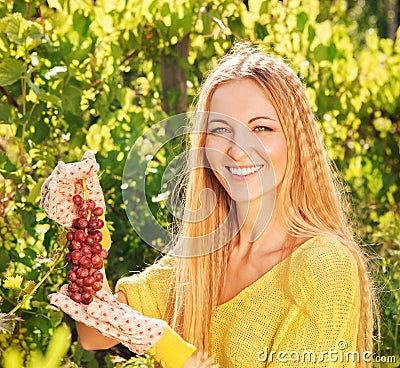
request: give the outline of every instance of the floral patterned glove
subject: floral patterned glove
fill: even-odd
[[[104,198],[97,174],[99,170],[99,165],[96,161],[94,153],[90,150],[85,152],[81,161],[67,164],[60,161],[52,173],[43,184],[41,190],[41,205],[44,209],[48,217],[65,227],[71,228],[74,219],[78,217],[72,198],[75,194],[79,194],[83,196],[83,180],[85,180],[89,198],[96,202],[96,206],[101,207],[105,210],[105,203]]]
[[[165,321],[152,318],[147,318],[140,313],[131,309],[128,305],[121,303],[110,293],[104,290],[98,291],[93,301],[89,305],[85,305],[74,302],[67,294],[68,286],[63,284],[59,292],[49,295],[50,303],[55,305],[74,319],[98,330],[104,335],[117,340],[134,352],[141,355],[154,346],[161,337],[167,324]]]

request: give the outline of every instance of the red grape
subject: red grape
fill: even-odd
[[[68,279],[72,282],[76,281],[77,277],[76,272],[72,270],[71,269],[68,273]]]
[[[71,254],[71,258],[74,260],[80,260],[82,257],[82,253],[78,250],[74,250]]]
[[[88,223],[88,227],[92,229],[97,229],[98,227],[98,220],[95,216],[94,218],[91,218]]]
[[[79,208],[77,213],[80,218],[87,218],[88,214],[89,213],[87,208],[85,207],[81,207],[83,208]]]
[[[93,264],[94,265],[98,264],[102,261],[102,257],[98,254],[96,254],[92,256],[91,261]]]
[[[85,256],[91,257],[92,253],[92,248],[90,246],[84,245],[81,249],[82,254]]]
[[[74,195],[72,199],[75,205],[79,205],[83,203],[84,201],[83,197],[82,196],[77,194],[78,195]]]
[[[68,290],[73,293],[78,292],[79,290],[79,288],[77,284],[76,283],[72,283],[68,285]]]
[[[92,287],[92,288],[94,291],[98,291],[102,289],[103,287],[103,283],[101,282],[95,282]]]
[[[93,239],[97,242],[101,242],[102,238],[102,234],[101,231],[97,230],[95,230],[95,232],[93,234]]]
[[[98,218],[97,221],[97,227],[95,227],[99,229],[103,228],[104,224],[104,221],[100,218]]]
[[[68,241],[72,241],[74,238],[74,233],[73,231],[69,231],[66,236],[66,237]]]
[[[76,223],[78,229],[83,229],[83,230],[87,228],[89,223],[87,219],[85,218],[79,218]]]
[[[92,245],[95,241],[92,235],[87,235],[87,236],[85,240],[85,244],[90,245]]]
[[[79,278],[76,280],[76,284],[81,288],[83,287],[83,278]],[[87,272],[87,269],[83,269],[81,270],[86,270]]]
[[[82,301],[82,294],[78,292],[72,292],[74,293],[70,293],[70,295],[69,295],[71,299],[75,301],[77,303],[81,303]]]
[[[89,304],[93,301],[93,297],[91,293],[87,292],[84,292],[80,295],[82,295],[81,300],[82,298],[82,303],[85,304]]]
[[[102,260],[98,261],[100,262],[92,263],[93,267],[97,270],[100,270],[103,266],[103,262]]]
[[[77,230],[74,234],[74,239],[79,242],[84,242],[86,238],[86,234],[84,230]]]
[[[75,240],[72,240],[69,244],[70,251],[71,250],[80,250],[81,248],[81,243]]]
[[[87,292],[91,294],[94,294],[95,292],[93,288],[91,287],[93,286],[86,286],[84,285],[82,289],[83,292]]]
[[[86,268],[78,268],[78,271],[77,269],[76,273],[78,279],[76,281],[77,283],[79,279],[83,279],[89,275],[89,270]],[[80,285],[81,286],[84,284]]]
[[[66,253],[65,258],[67,263],[72,263],[72,259],[71,252],[67,252],[69,253]]]
[[[85,277],[83,281],[84,285],[85,286],[92,286],[94,282],[95,281],[93,276],[87,276],[86,279]]]
[[[92,211],[92,215],[99,217],[103,215],[104,211],[102,207],[97,207]]]
[[[95,282],[102,282],[104,277],[102,273],[103,272],[97,271],[93,273],[93,277]]]
[[[94,242],[91,246],[92,251],[97,253],[101,253],[102,249],[103,249],[100,243],[96,242]]]
[[[90,210],[88,211],[93,211],[95,209],[96,205],[95,201],[94,201],[90,199],[89,198],[86,202],[87,208]]]
[[[79,265],[84,268],[89,268],[91,266],[92,262],[90,258],[86,256],[83,256],[79,261]]]

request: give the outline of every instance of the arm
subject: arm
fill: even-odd
[[[90,349],[103,349],[118,342],[122,343],[132,351],[140,355],[149,354],[165,368],[182,368],[196,350],[194,346],[186,342],[162,320],[148,317],[132,309],[127,305],[118,301],[112,294],[105,290],[98,291],[89,305],[84,305],[69,298],[67,285],[63,285],[59,292],[49,295],[50,302],[58,307],[77,321],[94,328],[90,330],[83,326],[87,337],[95,340],[91,345]],[[105,340],[101,334],[110,339]],[[100,335],[96,330],[100,331]]]
[[[160,339],[146,352],[150,355],[165,368],[186,368],[199,366],[197,358],[193,354],[196,350],[194,346],[185,342],[180,336],[167,325]],[[119,341],[105,336],[95,328],[86,325],[80,322],[76,322],[80,342],[83,348],[87,350],[102,350],[110,348],[119,343]],[[150,268],[150,278],[143,277],[140,283],[147,284],[141,294],[146,293],[153,294],[149,279],[154,279],[154,274],[158,275],[159,269],[155,267],[153,276]],[[128,304],[128,299],[124,292],[120,290],[115,295],[118,301],[124,304]],[[106,277],[105,272],[103,267],[103,272],[104,276],[103,281],[104,284],[103,289],[111,293]],[[139,294],[137,298],[136,303],[144,296]],[[138,304],[135,309],[143,310]],[[208,365],[200,365],[205,368]],[[128,287],[128,292],[132,290]]]
[[[119,342],[118,340],[107,337],[100,333],[97,329],[87,326],[80,322],[76,322],[76,326],[81,346],[86,350],[103,350],[108,349],[118,344]],[[121,292],[118,292],[117,300],[122,303],[127,304],[127,300],[125,295]]]

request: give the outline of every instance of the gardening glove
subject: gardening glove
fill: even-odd
[[[78,194],[84,197],[83,180],[85,181],[88,197],[96,202],[96,207],[102,207],[105,212],[105,203],[103,194],[97,174],[99,170],[99,165],[96,161],[94,153],[88,149],[84,154],[81,161],[67,164],[61,161],[57,165],[49,177],[46,179],[41,188],[41,205],[49,218],[55,221],[66,228],[72,228],[74,220],[79,217],[77,212],[77,208],[72,199],[74,195]],[[102,230],[103,236],[102,246],[108,250],[111,242],[109,233],[105,225]]]
[[[55,305],[70,316],[75,320],[100,331],[104,336],[118,340],[129,349],[134,352],[141,355],[147,352],[151,355],[165,368],[180,368],[196,350],[194,346],[185,342],[178,334],[171,329],[165,321],[153,318],[149,318],[144,316],[140,313],[131,309],[128,305],[121,303],[110,293],[104,290],[98,291],[93,300],[89,305],[85,305],[74,302],[68,295],[68,285],[63,285],[59,292],[49,295],[50,303]]]

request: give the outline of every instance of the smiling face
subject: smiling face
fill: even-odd
[[[287,162],[287,148],[285,136],[275,110],[265,93],[257,83],[250,79],[243,79],[226,82],[216,89],[210,103],[210,110],[207,127],[206,147],[206,157],[213,172],[231,197],[237,202],[252,201],[268,193],[278,190],[284,176]]]

